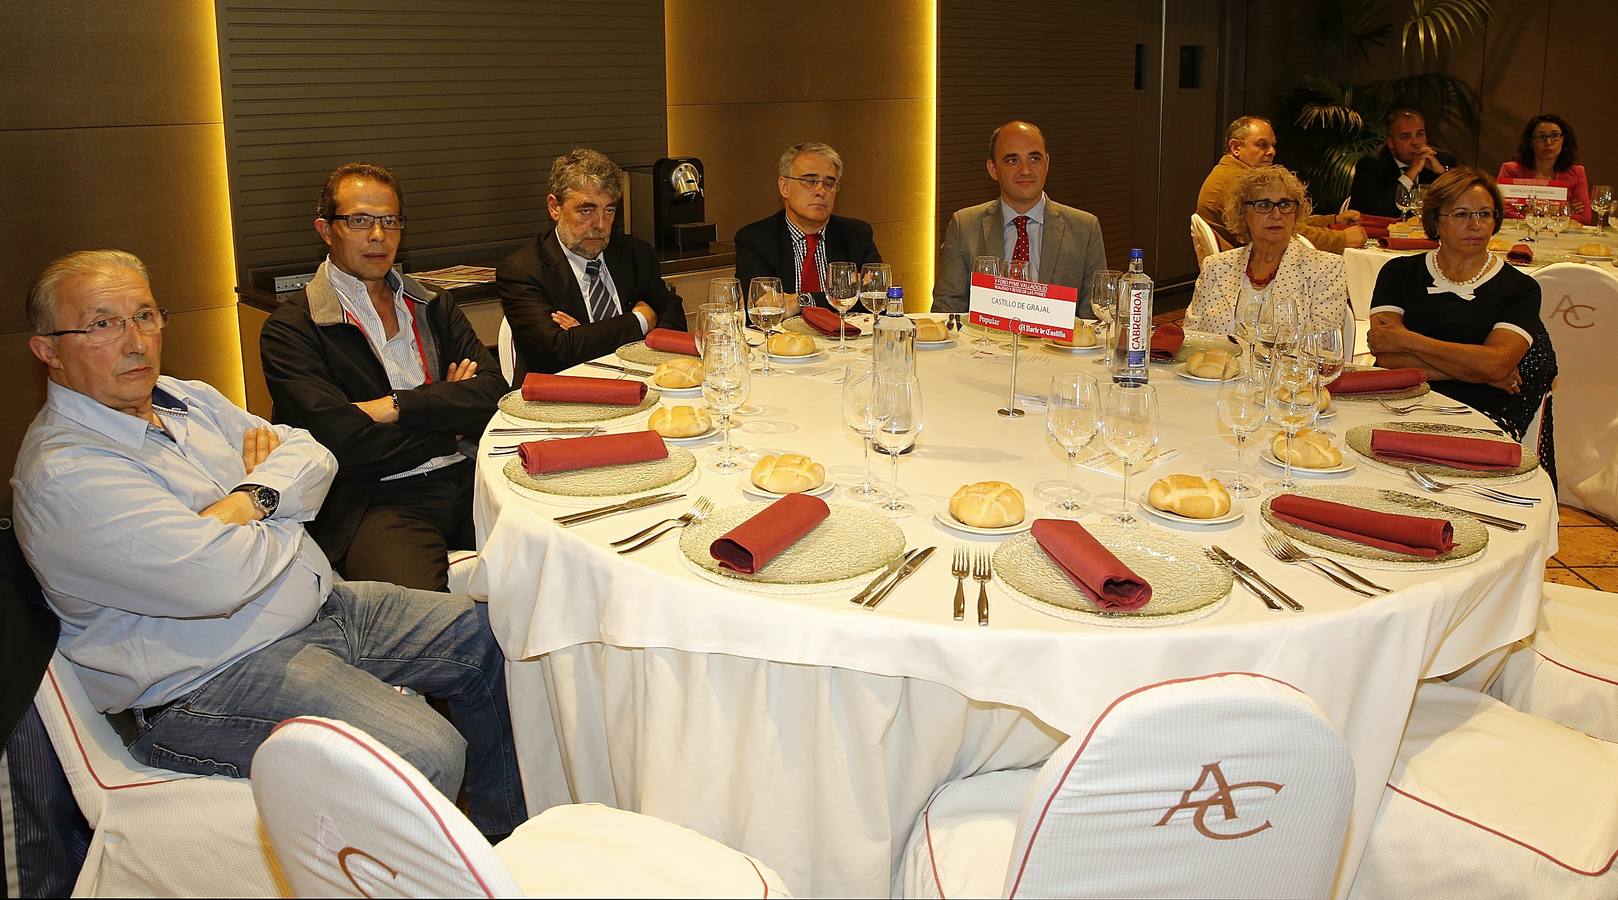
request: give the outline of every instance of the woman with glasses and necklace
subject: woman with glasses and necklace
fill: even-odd
[[[1541,291],[1536,281],[1487,251],[1490,238],[1499,230],[1503,200],[1496,185],[1484,172],[1472,167],[1454,167],[1429,186],[1422,216],[1424,229],[1440,241],[1438,249],[1389,261],[1380,271],[1373,295],[1368,343],[1380,367],[1422,367],[1434,389],[1487,415],[1515,439],[1521,440],[1556,375],[1555,353],[1540,317]],[[1554,479],[1554,464],[1544,446],[1541,458]],[[1548,416],[1542,434],[1550,432]]]
[[[1243,174],[1225,200],[1224,221],[1242,245],[1205,258],[1185,321],[1191,329],[1236,334],[1236,318],[1243,296],[1268,292],[1275,296],[1291,296],[1299,305],[1300,319],[1313,330],[1342,328],[1347,312],[1348,297],[1342,256],[1314,248],[1297,236],[1298,224],[1309,216],[1312,208],[1303,183],[1289,170],[1280,166],[1254,168]]]
[[[1502,163],[1497,176],[1500,182],[1541,182],[1567,187],[1570,217],[1584,226],[1593,223],[1586,169],[1579,164],[1578,142],[1570,123],[1558,115],[1547,113],[1531,118],[1522,132],[1516,158]],[[1514,204],[1503,211],[1506,217],[1521,218],[1523,213],[1519,205]]]

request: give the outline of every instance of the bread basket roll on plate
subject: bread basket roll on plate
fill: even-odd
[[[1187,372],[1195,377],[1226,379],[1234,377],[1239,371],[1239,363],[1231,351],[1220,349],[1209,349],[1193,353],[1187,359],[1185,364]]]
[[[689,388],[699,386],[703,381],[704,373],[701,361],[697,359],[684,358],[666,361],[658,365],[653,374],[652,382],[660,387],[675,389]]]
[[[1093,326],[1079,319],[1075,319],[1072,339],[1067,341],[1052,339],[1053,343],[1063,346],[1074,347],[1087,347],[1094,346],[1097,342],[1097,337]]]
[[[818,351],[813,337],[806,335],[789,332],[784,332],[770,336],[768,343],[768,352],[774,355],[792,357],[810,355]]]
[[[923,318],[915,320],[916,328],[916,340],[924,342],[939,342],[949,340],[950,334],[944,322],[934,319]]]
[[[1314,397],[1317,409],[1324,411],[1329,407],[1332,399],[1329,390],[1324,387],[1317,389],[1309,389],[1302,392],[1302,396],[1306,398],[1310,396]],[[1283,387],[1278,389],[1278,394],[1284,402],[1292,402],[1293,390]]]
[[[1499,237],[1494,237],[1489,241],[1487,249],[1492,252],[1506,252],[1510,250],[1513,242],[1505,238]]]
[[[1341,451],[1332,445],[1329,439],[1320,432],[1307,428],[1298,432],[1292,442],[1292,466],[1313,469],[1335,468],[1342,465],[1343,459]],[[1278,432],[1272,441],[1272,451],[1277,460],[1287,462],[1287,447],[1285,434]]]
[[[1230,495],[1218,479],[1207,479],[1187,474],[1173,474],[1157,481],[1150,487],[1147,499],[1151,506],[1189,518],[1202,519],[1215,519],[1226,515],[1231,511],[1232,501]]]
[[[693,437],[707,433],[712,427],[711,417],[707,409],[683,405],[671,407],[660,407],[653,412],[648,422],[648,427],[662,436],[669,438]]]
[[[1604,244],[1596,242],[1587,242],[1579,245],[1578,249],[1576,253],[1583,256],[1606,257],[1612,256],[1613,252],[1611,248]]]
[[[825,473],[824,467],[805,456],[793,453],[768,454],[757,462],[751,472],[751,480],[753,484],[763,490],[778,494],[799,493],[820,487],[824,483]]]
[[[950,515],[962,524],[982,528],[1001,528],[1019,524],[1025,518],[1025,507],[1022,495],[1008,483],[997,481],[987,481],[964,485],[952,495],[949,504]]]

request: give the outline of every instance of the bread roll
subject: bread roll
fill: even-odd
[[[1093,326],[1079,319],[1075,319],[1073,337],[1071,341],[1053,340],[1054,343],[1064,346],[1075,347],[1087,347],[1094,346],[1097,342],[1097,337]]]
[[[1513,241],[1500,237],[1494,237],[1489,241],[1487,249],[1492,252],[1507,252],[1511,247]]]
[[[1173,474],[1157,481],[1150,487],[1147,500],[1153,507],[1190,518],[1211,519],[1222,517],[1230,512],[1232,501],[1230,495],[1218,479],[1208,479],[1186,474]]]
[[[962,486],[950,497],[949,508],[951,516],[963,524],[983,528],[1000,528],[1018,524],[1025,518],[1024,497],[1008,483],[997,481],[985,481]]]
[[[664,437],[673,438],[692,437],[706,433],[711,430],[712,424],[708,409],[682,405],[671,407],[660,407],[653,412],[648,423],[648,427]]]
[[[778,455],[767,455],[758,461],[751,473],[752,484],[764,490],[780,494],[799,493],[820,487],[824,483],[825,473],[824,467],[805,456],[793,453],[785,453]]]
[[[1203,378],[1230,379],[1239,373],[1239,363],[1231,351],[1220,349],[1208,349],[1191,354],[1185,364],[1187,372],[1192,375]]]
[[[689,388],[698,386],[703,382],[704,373],[701,361],[697,359],[684,358],[666,361],[658,365],[652,376],[653,383],[660,387],[675,389]]]
[[[1317,390],[1311,389],[1302,392],[1302,396],[1306,398],[1313,396],[1318,409],[1322,411],[1328,408],[1331,402],[1331,395],[1328,389],[1323,387]],[[1277,394],[1284,402],[1291,402],[1293,394],[1291,389],[1283,387],[1278,389]]]
[[[1587,256],[1598,256],[1603,257],[1612,255],[1612,249],[1605,244],[1594,242],[1581,243],[1576,253],[1580,255]]]
[[[1343,459],[1341,451],[1332,445],[1329,439],[1320,432],[1306,428],[1297,433],[1292,442],[1292,465],[1296,467],[1315,469],[1335,468],[1342,465]],[[1277,459],[1283,462],[1287,462],[1287,447],[1285,433],[1278,432],[1272,441],[1272,451]]]
[[[916,319],[916,341],[937,342],[949,340],[950,334],[944,322],[934,319],[924,319]]]
[[[784,332],[770,336],[768,343],[768,352],[778,356],[804,356],[813,354],[818,350],[813,338],[807,335],[788,332]]]

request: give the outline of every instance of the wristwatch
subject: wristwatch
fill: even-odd
[[[279,501],[279,492],[273,488],[256,484],[242,484],[233,489],[232,493],[246,493],[264,520],[273,516],[278,507]]]

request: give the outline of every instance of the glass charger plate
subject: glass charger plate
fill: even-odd
[[[1482,523],[1472,517],[1448,512],[1433,501],[1396,490],[1349,486],[1322,486],[1296,489],[1287,493],[1345,504],[1380,512],[1443,518],[1451,523],[1456,544],[1450,551],[1430,559],[1394,552],[1323,534],[1282,521],[1271,513],[1273,497],[1264,499],[1260,509],[1264,522],[1281,533],[1332,558],[1372,568],[1400,571],[1452,568],[1468,564],[1478,558],[1488,545],[1488,533]]]
[[[677,359],[696,359],[689,355],[657,350],[648,347],[644,341],[637,341],[618,348],[614,353],[619,359],[629,363],[655,366],[664,362]]]
[[[781,326],[781,330],[790,333],[805,335],[817,338],[821,338],[835,343],[838,339],[837,334],[825,334],[807,323],[800,317],[794,317],[784,321]],[[848,341],[863,340],[869,340],[873,333],[867,329],[862,329],[861,333],[857,335],[850,333],[846,336]]]
[[[760,571],[751,575],[722,570],[709,553],[710,544],[740,524],[768,507],[764,504],[752,503],[722,508],[713,512],[706,521],[682,529],[679,543],[683,559],[696,574],[716,583],[784,596],[796,595],[806,590],[858,589],[876,572],[903,554],[906,539],[900,527],[885,515],[868,508],[831,503],[829,516],[802,538],[775,557]]]
[[[588,424],[610,422],[650,411],[659,401],[661,394],[658,389],[649,387],[642,401],[637,406],[536,401],[524,401],[519,391],[513,391],[502,397],[498,404],[499,411],[520,426],[538,422],[557,424]]]
[[[666,458],[651,461],[536,475],[530,475],[524,469],[519,457],[513,456],[501,470],[509,482],[539,499],[550,501],[569,497],[595,499],[636,494],[663,488],[682,482],[696,471],[696,458],[690,451],[680,447],[669,447]]]
[[[1349,393],[1332,392],[1333,400],[1354,401],[1398,400],[1412,399],[1426,395],[1431,391],[1430,385],[1424,382],[1418,385],[1396,391]],[[1345,366],[1345,371],[1369,371],[1378,370],[1377,366],[1351,365]]]
[[[1419,467],[1423,472],[1448,479],[1458,479],[1487,483],[1512,483],[1528,479],[1539,466],[1537,451],[1531,447],[1522,446],[1522,462],[1514,469],[1491,472],[1450,467],[1434,463],[1379,458],[1373,455],[1371,449],[1371,434],[1374,429],[1392,430],[1406,432],[1481,438],[1516,443],[1488,431],[1444,423],[1402,422],[1383,422],[1350,428],[1343,440],[1351,449],[1374,467],[1403,474],[1405,470]]]
[[[1108,626],[1143,627],[1178,624],[1206,617],[1221,608],[1229,597],[1233,581],[1228,569],[1209,560],[1202,548],[1182,538],[1160,531],[1099,524],[1086,526],[1088,531],[1138,575],[1154,586],[1153,598],[1144,606],[1131,612],[1104,612],[1093,607],[1061,568],[1051,561],[1031,533],[1020,534],[1002,543],[993,556],[995,579],[1017,601],[1044,614],[1068,620]]]
[[[1219,348],[1230,348],[1234,347],[1224,335],[1214,335],[1197,332],[1191,332],[1186,334],[1183,344],[1171,357],[1160,359],[1155,357],[1151,359],[1152,363],[1161,365],[1166,364],[1183,364],[1191,355],[1202,351]]]

